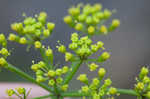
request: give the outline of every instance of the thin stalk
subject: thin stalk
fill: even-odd
[[[72,65],[72,71],[69,71],[67,75],[65,77],[63,84],[68,84],[69,82],[73,77],[79,68],[83,61],[84,60],[78,60],[80,61],[73,62]]]
[[[8,64],[5,68],[12,72],[14,72],[20,76],[28,80],[29,81],[38,85],[44,89],[50,92],[54,91],[52,90],[53,89],[49,87],[44,84],[36,82],[36,80],[26,73],[19,69],[8,63]]]
[[[46,99],[53,96],[52,94],[50,95],[43,96],[31,98],[32,99]]]

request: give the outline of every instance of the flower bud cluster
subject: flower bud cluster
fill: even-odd
[[[92,44],[92,40],[87,36],[86,36],[79,38],[77,33],[73,33],[71,36],[71,41],[72,41],[69,45],[68,47],[70,47],[68,48],[74,51],[76,55],[80,57],[80,59],[85,59],[89,56],[101,49],[103,50],[105,48],[103,47],[104,43],[100,41],[99,40],[96,44]],[[63,45],[59,45],[61,46],[57,46],[59,52],[60,52],[65,54],[65,57],[66,61],[72,60],[73,58],[73,54],[69,52],[66,51],[66,47]],[[101,57],[105,59],[104,60],[108,59],[109,57],[109,56],[105,54],[106,55],[104,55]]]
[[[117,89],[113,87],[110,87],[112,83],[113,82],[109,79],[111,78],[108,78],[103,81],[102,81],[106,72],[107,71],[103,68],[100,68],[98,72],[98,77],[93,78],[91,84],[89,81],[86,74],[81,74],[77,77],[77,81],[78,80],[85,84],[85,85],[81,87],[81,92],[86,93],[87,93],[91,94],[93,98],[91,99],[100,99],[105,96],[106,97],[110,97],[108,98],[112,97],[111,98],[118,94],[117,91]],[[103,84],[101,83],[104,82]]]
[[[96,4],[92,5],[88,4],[84,5],[78,4],[80,5],[74,6],[68,10],[68,15],[64,17],[64,22],[66,23],[75,29],[75,30],[85,32],[89,34],[89,35],[98,34],[104,34],[106,35],[109,31],[113,31],[114,30],[120,25],[120,21],[117,19],[112,20],[112,23],[108,26],[110,27],[106,27],[104,24],[104,21],[108,20],[111,16],[113,12],[107,9],[102,10],[102,5],[100,4]]]
[[[65,91],[67,91],[68,87],[68,85],[66,84],[62,85],[63,79],[63,77],[61,77],[69,71],[69,67],[68,66],[64,66],[61,68],[53,69],[49,69],[43,61],[41,61],[36,64],[33,64],[31,67],[31,68],[36,74],[36,81],[39,83],[48,81],[48,85],[52,87],[53,87],[57,86],[60,90]]]
[[[10,53],[7,48],[7,40],[4,34],[2,33],[0,33],[0,43],[1,47],[0,52],[0,67],[3,67],[7,65],[7,63],[6,59],[10,54]]]
[[[55,27],[55,24],[51,22],[46,23],[47,15],[48,14],[44,12],[40,12],[40,14],[35,16],[36,17],[25,17],[24,21],[22,22],[18,22],[11,24],[11,29],[15,31],[16,33],[17,31],[17,34],[11,33],[9,35],[8,40],[11,41],[17,42],[21,44],[25,44],[34,45],[36,49],[37,48],[41,48],[42,47],[41,40],[42,40],[50,36],[52,32]]]
[[[21,87],[17,87],[19,88],[15,88],[15,90],[13,89],[7,89],[6,92],[8,96],[12,96],[15,95],[19,98],[23,99],[24,95],[26,98],[29,94],[30,90],[28,92],[25,88]]]
[[[140,95],[144,97],[147,97],[149,99],[150,97],[150,77],[148,75],[149,71],[148,67],[142,67],[140,73],[139,72],[139,76],[140,77],[136,78],[137,84],[136,82],[134,90]]]

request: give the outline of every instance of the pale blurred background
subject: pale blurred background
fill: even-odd
[[[57,44],[56,41],[58,40],[62,41],[62,43],[66,45],[69,43],[70,33],[75,31],[72,29],[62,21],[63,16],[67,15],[67,9],[73,5],[75,5],[81,2],[86,4],[87,2],[92,4],[97,3],[102,3],[104,8],[115,9],[117,10],[117,13],[113,15],[113,18],[119,18],[121,21],[121,25],[115,32],[111,33],[107,36],[100,36],[93,39],[100,40],[104,41],[106,49],[111,52],[112,56],[110,60],[105,63],[105,67],[107,68],[108,72],[108,76],[112,78],[113,84],[114,86],[122,88],[133,88],[135,81],[134,80],[138,73],[142,65],[150,66],[150,6],[150,0],[0,0],[0,32],[6,33],[7,36],[9,32],[14,32],[10,28],[10,24],[16,21],[22,21],[22,14],[24,11],[27,15],[32,16],[37,13],[41,11],[46,11],[48,14],[48,21],[56,22],[56,27],[51,37],[44,42],[45,45],[50,45],[54,50]],[[19,68],[32,75],[34,74],[30,69],[31,61],[36,59],[36,61],[40,60],[40,54],[32,48],[30,52],[25,51],[26,46],[21,45],[13,43],[9,43],[9,47],[12,51],[12,55],[8,58],[9,62],[15,65]],[[0,82],[9,81],[25,81],[25,80],[13,73],[4,70],[0,74]],[[62,55],[55,52],[55,63],[61,63],[61,65],[66,64]],[[73,80],[72,83],[72,88],[76,89],[80,88],[79,81]],[[91,78],[95,73],[89,73],[88,69],[85,66],[80,69],[82,73],[87,72]],[[135,97],[124,95],[119,96],[115,99],[136,99]]]

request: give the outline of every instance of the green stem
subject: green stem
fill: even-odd
[[[73,62],[72,65],[72,71],[68,72],[68,73],[65,77],[63,84],[68,84],[69,82],[73,77],[79,68],[83,61],[84,60],[78,60],[80,61]]]
[[[53,91],[52,88],[49,87],[44,84],[36,82],[36,80],[29,75],[24,72],[21,70],[17,68],[10,64],[8,64],[5,68],[11,71],[12,72],[14,72],[20,76],[26,79],[31,82],[36,84],[48,91],[51,92]]]
[[[118,91],[118,93],[122,94],[126,94],[134,96],[138,96],[138,92],[137,94],[134,90],[130,89],[117,89]]]
[[[47,95],[45,96],[35,97],[31,99],[46,99],[53,96],[54,95]]]

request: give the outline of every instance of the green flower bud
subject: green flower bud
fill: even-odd
[[[110,95],[115,95],[117,93],[117,89],[113,87],[110,87],[109,92]]]
[[[90,67],[90,71],[95,71],[98,67],[98,65],[94,63],[91,63],[89,67]]]
[[[147,67],[142,67],[140,74],[140,75],[145,76],[149,73],[149,71]]]
[[[81,74],[77,77],[77,81],[78,80],[84,83],[88,81],[87,75],[85,74]]]
[[[42,27],[42,23],[40,22],[36,22],[34,25],[35,28],[40,29]]]
[[[40,82],[44,82],[46,79],[45,78],[41,76],[37,76],[36,81],[40,83]]]
[[[47,66],[46,65],[43,61],[42,61],[38,62],[38,64],[39,68],[43,68]]]
[[[89,87],[87,86],[82,86],[81,91],[85,93],[87,93],[89,91]]]
[[[16,35],[11,33],[12,34],[9,34],[8,40],[13,41],[15,41],[17,37]]]
[[[14,95],[15,93],[13,89],[8,89],[10,90],[6,90],[7,95],[10,96]]]
[[[48,85],[53,86],[54,86],[55,82],[52,78],[51,81],[50,79]]]
[[[100,33],[104,34],[105,36],[108,32],[107,27],[104,25],[103,24],[100,28]]]
[[[9,55],[9,53],[7,49],[6,48],[2,48],[0,52],[2,55],[7,56]]]
[[[16,88],[17,92],[20,94],[24,94],[25,92],[25,88],[19,87],[20,88]]]
[[[99,48],[96,44],[92,45],[91,44],[91,49],[93,52],[97,52]]]
[[[111,79],[107,78],[104,82],[104,84],[106,87],[110,86],[112,82]]]
[[[50,22],[47,24],[47,28],[50,30],[53,30],[55,28],[55,24]]]
[[[94,8],[96,11],[100,11],[102,9],[102,5],[100,4],[96,4],[95,3]]]
[[[37,64],[33,64],[31,67],[31,68],[35,73],[38,69],[39,71],[39,65]]]
[[[53,53],[52,49],[48,48],[45,52],[45,55],[48,56],[48,57],[52,55]]]
[[[56,68],[56,75],[61,76],[62,74],[62,69],[58,68],[57,70]]]
[[[120,25],[120,21],[118,19],[114,19],[112,22],[112,27],[116,28]]]
[[[71,16],[67,16],[65,17],[64,18],[64,22],[68,24],[71,24],[73,20]]]
[[[62,83],[63,79],[60,77],[59,76],[56,80],[57,83],[60,84]]]
[[[35,41],[34,44],[35,48],[41,48],[42,46],[41,42],[39,41]]]
[[[44,29],[43,33],[44,37],[49,37],[50,35],[50,31],[48,29]]]
[[[111,14],[112,15],[111,11],[110,11],[107,9],[105,9],[104,12],[104,18],[106,19],[110,18]]]
[[[70,45],[69,43],[69,48],[73,50],[76,50],[74,49],[78,48],[78,44],[76,43],[71,43]]]
[[[144,88],[144,83],[140,82],[139,81],[135,87],[137,90],[143,90]]]
[[[1,56],[0,61],[0,68],[2,65],[2,67],[6,65],[7,63],[7,61],[3,58]]]
[[[61,90],[66,91],[67,91],[68,87],[68,84],[63,85],[61,86]]]
[[[38,17],[38,21],[42,23],[45,23],[47,17],[47,13],[45,12],[40,12],[40,15]]]
[[[101,41],[98,41],[97,44],[98,48],[102,48],[104,45],[105,44]]]
[[[21,37],[19,41],[20,44],[26,44],[27,42],[26,38],[25,37]]]
[[[28,25],[30,26],[25,26],[25,28],[23,30],[24,33],[27,34],[34,34],[36,30],[34,25]]]
[[[36,19],[31,17],[27,17],[26,19],[25,17],[24,24],[27,25],[31,25],[36,23]]]
[[[145,84],[150,82],[150,78],[146,76],[144,76],[143,81],[144,85]]]
[[[70,61],[72,59],[73,55],[71,53],[67,52],[65,54],[65,61]]]
[[[103,62],[110,58],[110,54],[108,52],[104,52],[100,55],[102,56],[99,56],[98,60],[99,62]]]
[[[86,23],[88,24],[92,24],[93,21],[91,16],[88,16],[86,19]]]
[[[95,31],[95,28],[93,26],[89,26],[88,29],[88,34],[93,35]]]
[[[99,77],[102,78],[105,76],[106,72],[107,71],[103,68],[100,68],[98,72]]]
[[[99,19],[105,18],[104,17],[104,13],[103,12],[99,12],[94,15]]]
[[[150,99],[150,91],[149,91],[144,95],[149,99]]]
[[[82,23],[78,23],[75,25],[75,29],[79,31],[81,31],[83,28],[83,24]]]
[[[99,85],[100,82],[98,78],[94,78],[92,81],[92,84],[96,86]]]
[[[11,29],[18,32],[22,31],[23,27],[23,24],[21,23],[15,23],[11,24]]]
[[[63,66],[62,71],[63,74],[67,73],[69,70],[68,66]]]
[[[45,73],[41,70],[37,70],[36,73],[37,76],[41,76]]]
[[[59,45],[61,46],[57,46],[59,52],[64,53],[66,52],[66,47],[63,45]]]
[[[68,10],[68,11],[70,15],[75,16],[80,14],[80,9],[79,8],[75,8],[73,7]]]
[[[48,76],[51,77],[55,77],[56,76],[56,72],[53,70],[49,70],[48,72]]]
[[[81,22],[84,22],[86,19],[86,15],[84,14],[82,14],[78,16],[78,20]]]
[[[0,42],[4,42],[6,39],[4,34],[0,34]]]

